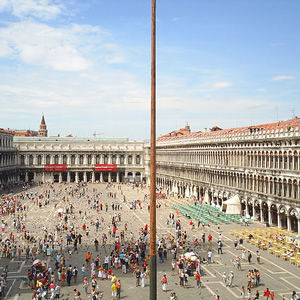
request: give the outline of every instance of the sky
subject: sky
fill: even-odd
[[[0,128],[38,130],[42,115],[44,114],[50,136],[72,134],[76,136],[90,136],[94,133],[103,138],[126,137],[132,140],[142,141],[150,139],[151,65],[151,0],[0,0]],[[255,125],[286,120],[300,115],[300,1],[296,0],[179,0],[157,0],[157,136],[182,128],[188,123],[194,132],[215,126],[229,128]]]

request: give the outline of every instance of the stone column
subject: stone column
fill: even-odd
[[[59,183],[63,182],[62,181],[62,173],[60,171],[59,176]]]
[[[104,163],[104,159],[103,154],[100,154],[100,164],[103,164]]]
[[[183,195],[187,198],[191,196],[190,195],[189,187],[186,187],[185,190],[185,195]]]
[[[67,181],[69,184],[71,180],[70,176],[70,172],[67,172]],[[69,156],[68,155],[68,157],[69,157]]]
[[[108,175],[108,182],[111,182],[112,180],[111,172],[109,172]]]
[[[247,201],[246,204],[246,217],[249,216],[249,205]]]
[[[261,222],[262,222],[266,221],[264,220],[264,216],[263,212],[262,205],[260,205],[260,216]]]
[[[92,175],[92,183],[96,182],[95,181],[95,172],[93,170]]]
[[[282,228],[281,216],[280,212],[281,211],[277,212],[277,224],[278,228]]]
[[[268,211],[268,222],[271,226],[272,222],[272,219],[271,210],[269,206]]]
[[[116,175],[116,182],[119,183],[120,181],[119,176],[119,172],[117,172]]]
[[[104,173],[100,172],[100,182],[103,182],[103,174]]]
[[[291,219],[290,215],[287,215],[287,230],[290,231],[291,231]]]
[[[45,172],[43,172],[42,175],[42,181],[44,184],[45,180]]]
[[[86,182],[87,182],[87,174],[85,170],[83,173],[83,181]]]
[[[77,170],[75,173],[75,182],[78,183],[79,181],[79,173]]]

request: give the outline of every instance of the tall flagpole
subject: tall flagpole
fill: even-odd
[[[157,268],[156,245],[156,0],[152,0],[152,12],[151,35],[151,134],[150,157],[150,259],[149,263],[150,271],[150,300],[157,300]]]

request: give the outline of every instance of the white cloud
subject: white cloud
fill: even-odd
[[[49,20],[54,18],[62,13],[65,9],[62,4],[55,1],[45,0],[1,0],[0,5],[0,11],[9,12],[13,15],[20,18],[29,17],[33,17],[38,18],[44,20]]]
[[[272,78],[271,77],[271,81],[279,81],[290,80],[294,79],[294,76],[284,75],[278,75],[280,76],[276,76]]]
[[[109,64],[122,63],[126,62],[126,59],[119,45],[118,45],[111,43],[107,43],[102,46],[102,49],[106,52],[104,56],[105,61]]]
[[[0,41],[0,57],[3,56],[1,57],[10,56],[8,55],[12,54],[13,51],[12,50],[9,46],[7,42],[8,41]]]
[[[213,88],[216,89],[220,89],[230,87],[233,85],[231,82],[217,82],[213,84]]]
[[[25,21],[14,24],[9,24],[5,27],[0,29],[0,36],[1,42],[5,47],[1,48],[0,56],[4,56],[17,57],[26,63],[45,67],[51,69],[65,71],[81,71],[89,68],[92,64],[85,56],[86,49],[92,45],[92,40],[96,39],[101,42],[101,37],[105,35],[98,27],[74,25],[64,28],[60,28],[52,27],[47,25],[29,21]]]

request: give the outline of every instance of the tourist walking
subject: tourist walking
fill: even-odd
[[[122,281],[118,280],[116,285],[117,289],[117,299],[120,299],[121,297],[121,282]]]
[[[168,282],[166,274],[164,274],[161,280],[162,288],[163,291],[166,292],[167,292],[167,284]]]
[[[231,287],[232,287],[233,283],[234,274],[233,271],[231,271],[228,276],[228,286]]]

